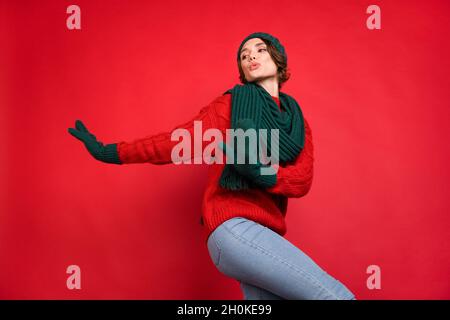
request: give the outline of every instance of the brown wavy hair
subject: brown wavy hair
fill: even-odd
[[[277,67],[278,73],[278,84],[279,90],[281,89],[283,84],[290,78],[290,72],[287,66],[287,62],[283,56],[269,40],[261,39],[266,45],[269,53],[272,59]],[[240,81],[244,84],[248,83],[245,77],[245,75],[241,66],[241,57],[240,54],[237,62],[239,71],[239,77]]]

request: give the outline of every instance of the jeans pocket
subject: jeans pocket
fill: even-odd
[[[214,237],[214,233],[212,233],[209,237],[207,243],[208,250],[211,258],[216,267],[219,267],[221,252],[219,247]]]

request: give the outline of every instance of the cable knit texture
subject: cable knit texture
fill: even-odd
[[[226,163],[207,165],[209,169],[207,186],[203,196],[202,205],[201,220],[204,227],[205,243],[212,232],[223,222],[234,217],[245,217],[263,225],[283,236],[287,230],[285,220],[288,198],[299,198],[307,194],[311,188],[313,177],[313,164],[314,160],[313,151],[312,133],[308,122],[304,116],[305,132],[304,147],[300,153],[293,161],[286,163],[278,168],[276,184],[269,188],[263,189],[259,188],[235,191],[222,188],[218,183]],[[194,138],[194,121],[202,121],[202,131],[213,128],[219,129],[225,139],[227,129],[231,128],[231,94],[220,96],[202,108],[197,115],[190,120],[173,128],[169,131],[151,135],[128,142],[122,141],[117,144],[120,160],[123,164],[140,163],[147,163],[159,165],[172,163],[171,156],[172,148],[180,142],[171,140],[171,132],[178,128],[185,128]],[[193,164],[195,158],[203,156],[201,154],[183,155],[182,161],[190,160]],[[279,97],[273,97],[281,111]],[[191,139],[191,150],[194,150],[194,139]],[[203,148],[212,142],[203,141]],[[223,158],[225,163],[225,156],[221,153],[215,155]]]

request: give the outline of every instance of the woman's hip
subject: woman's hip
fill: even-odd
[[[299,298],[342,299],[351,298],[352,294],[338,281],[329,275],[302,251],[280,235],[269,228],[251,220],[241,217],[235,217],[224,222],[213,231],[207,241],[210,256],[219,271],[228,276],[249,284],[260,287],[286,298]]]

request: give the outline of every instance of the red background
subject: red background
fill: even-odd
[[[449,202],[448,192],[449,168],[449,8],[449,1],[322,1],[165,1],[153,4],[146,1],[75,1],[81,8],[81,30],[66,29],[68,1],[0,1],[0,116],[1,150],[0,169],[0,299],[242,299],[238,282],[221,274],[210,260],[199,223],[202,194],[206,183],[207,165],[161,166],[146,164],[119,166],[97,162],[67,130],[79,118],[102,142],[111,143],[166,131],[196,115],[200,109],[239,81],[235,55],[242,38],[255,31],[269,32],[279,38],[287,50],[292,77],[282,90],[296,98],[312,128],[315,151],[315,175],[311,191],[303,198],[289,200],[287,238],[314,259],[325,270],[348,286],[361,299],[450,299]],[[81,290],[66,289],[66,268],[73,263],[81,267]],[[381,7],[381,30],[368,30],[366,8],[373,3]],[[368,290],[366,268],[373,264],[381,266],[381,290]]]

